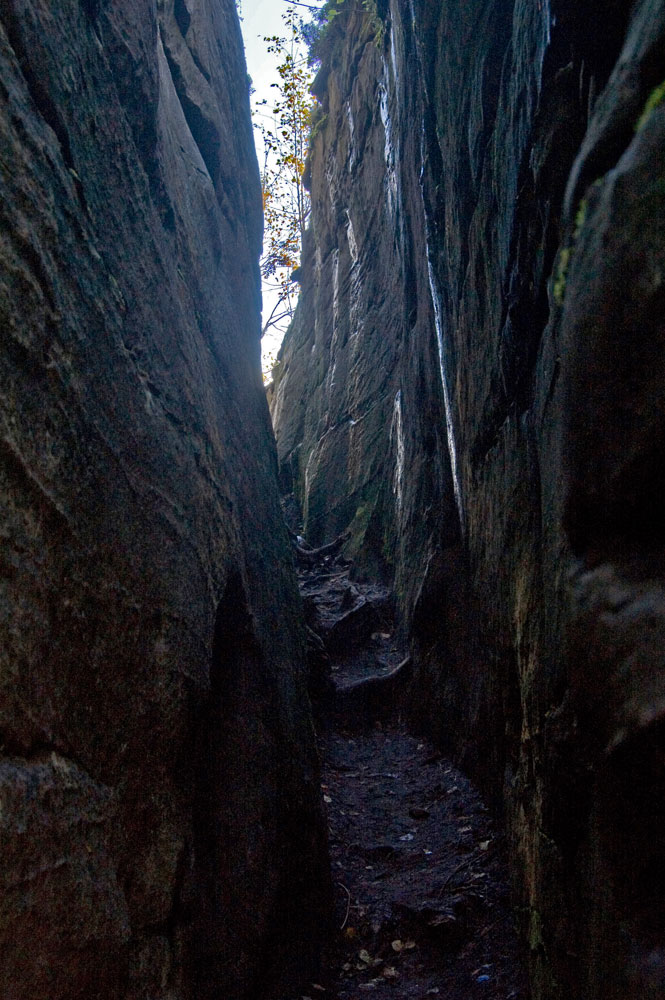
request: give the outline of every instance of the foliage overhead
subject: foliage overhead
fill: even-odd
[[[264,283],[278,293],[276,302],[264,325],[264,331],[291,319],[297,298],[297,284],[292,275],[299,265],[302,242],[310,211],[310,199],[303,180],[313,110],[316,103],[310,92],[313,76],[303,45],[301,20],[293,7],[283,13],[283,19],[287,32],[285,37],[274,35],[265,38],[269,52],[277,57],[278,80],[271,85],[275,92],[274,100],[262,99],[254,107],[255,121],[263,139],[262,185],[265,233],[261,270]]]
[[[387,5],[376,0],[328,0],[319,10],[314,12],[310,22],[302,26],[302,35],[309,48],[310,65],[324,63],[329,59],[337,41],[341,39],[351,12],[360,10],[370,16],[376,40],[380,42],[383,32],[383,16],[380,9]]]
[[[271,310],[263,325],[263,335],[271,328],[283,333],[293,315],[298,295],[297,277],[304,234],[310,213],[310,197],[303,180],[312,131],[321,115],[320,107],[311,93],[315,67],[329,58],[338,40],[342,38],[351,12],[360,11],[370,16],[377,40],[381,36],[382,22],[375,0],[328,0],[319,8],[310,7],[312,14],[307,24],[299,15],[298,8],[307,4],[292,4],[281,14],[286,30],[285,36],[275,35],[264,37],[269,53],[277,57],[277,79],[271,86],[275,92],[273,102],[266,99],[256,102],[253,109],[255,124],[263,138],[262,183],[264,215],[264,250],[260,266],[265,289],[270,293]]]

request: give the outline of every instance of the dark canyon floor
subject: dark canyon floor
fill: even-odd
[[[409,662],[401,654],[393,627],[389,595],[380,585],[353,581],[353,567],[333,554],[309,557],[299,553],[299,577],[310,634],[310,680],[316,703],[336,907],[337,940],[331,944],[326,971],[294,1000],[354,1000],[367,995],[379,1000],[440,998],[444,1000],[528,1000],[529,993],[521,949],[514,929],[503,836],[471,782],[433,746],[409,733],[399,715],[399,688],[408,676]]]

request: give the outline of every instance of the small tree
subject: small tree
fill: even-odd
[[[297,299],[297,283],[293,278],[293,271],[299,266],[302,241],[310,211],[310,197],[303,184],[303,177],[310,133],[312,113],[316,102],[309,92],[313,78],[302,39],[302,24],[294,8],[288,8],[282,16],[287,32],[287,37],[273,36],[265,38],[269,52],[277,56],[279,80],[271,85],[277,91],[272,107],[267,99],[258,102],[254,113],[263,138],[264,150],[262,178],[265,236],[261,269],[264,285],[275,290],[276,298],[269,314],[263,325],[263,334],[271,327],[283,327],[292,317]]]
[[[383,42],[385,13],[380,14],[380,8],[387,8],[386,0],[382,4],[376,0],[327,0],[322,6],[316,9],[312,9],[313,13],[308,23],[302,26],[302,36],[309,49],[309,57],[310,65],[319,64],[328,60],[333,49],[342,40],[350,15],[355,12],[360,12],[369,17],[373,29],[375,42],[379,45]]]

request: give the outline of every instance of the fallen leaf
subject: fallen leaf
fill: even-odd
[[[356,935],[356,929],[351,926],[347,926],[344,932],[345,937],[348,939],[353,939]]]
[[[416,948],[416,942],[413,940],[407,940],[404,944],[404,949],[407,950],[412,950]]]
[[[383,969],[383,973],[384,978],[389,979],[394,979],[399,978],[399,972],[394,967],[388,966]]]
[[[325,794],[324,793],[323,799],[326,804],[330,804],[332,803],[332,799],[329,795]]]
[[[485,840],[487,841],[480,842],[479,846],[481,851],[487,851],[491,842],[490,840]]]
[[[361,962],[362,962],[366,965],[372,965],[372,959],[368,952],[364,949],[360,951],[358,956]]]
[[[391,947],[396,953],[400,953],[404,948],[404,943],[400,939],[396,939],[391,942]]]
[[[319,984],[313,982],[312,987],[313,989],[318,991],[321,992],[326,992],[325,988]]]

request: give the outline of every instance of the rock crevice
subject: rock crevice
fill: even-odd
[[[347,548],[367,574],[379,572],[395,589],[404,633],[410,635],[414,675],[406,701],[413,721],[471,770],[505,816],[511,833],[516,890],[535,997],[629,998],[639,990],[662,991],[662,945],[653,934],[660,910],[651,893],[630,899],[625,886],[646,882],[656,856],[637,834],[633,851],[625,819],[632,809],[652,833],[661,821],[644,799],[650,782],[656,796],[663,669],[650,637],[659,634],[662,530],[660,452],[663,426],[662,309],[658,260],[662,254],[662,129],[663,5],[657,0],[604,4],[451,2],[441,6],[394,0],[383,10],[383,34],[375,39],[367,18],[351,13],[316,83],[324,115],[311,152],[312,229],[303,252],[301,301],[282,351],[271,398],[283,483],[292,482],[314,542],[349,529]],[[629,793],[626,773],[650,775]],[[371,408],[372,418],[357,426],[353,418]]]

